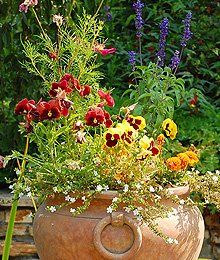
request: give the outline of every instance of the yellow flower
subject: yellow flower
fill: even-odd
[[[168,159],[167,158],[166,164],[169,169],[173,171],[180,171],[181,169],[181,159],[178,157],[172,157]]]
[[[199,160],[196,153],[192,151],[187,151],[184,153],[188,156],[189,160],[189,165],[192,166],[199,162]]]
[[[125,142],[130,145],[133,141],[137,134],[137,130],[136,132],[135,129],[125,120],[123,120],[122,123],[118,123],[116,127],[116,129],[118,129],[122,132],[121,139]]]
[[[143,160],[147,158],[148,156],[152,155],[152,152],[149,150],[142,148],[140,153],[137,155],[137,159],[139,160]]]
[[[165,132],[167,136],[169,136],[172,140],[175,139],[177,132],[177,126],[174,122],[174,121],[169,118],[168,118],[164,120],[162,124],[162,127]]]
[[[180,153],[176,155],[178,156],[176,157],[179,157],[181,161],[181,167],[182,169],[186,169],[190,161],[190,160],[186,153]]]
[[[145,135],[139,140],[139,144],[141,148],[145,149],[149,149],[152,145],[153,141],[154,142],[153,138],[150,138]]]
[[[110,128],[104,133],[104,137],[106,140],[106,146],[111,147],[112,147],[116,146],[120,139],[123,133],[119,128]]]
[[[145,119],[141,116],[137,116],[135,117],[131,115],[129,115],[126,119],[129,124],[136,130],[142,130],[146,127],[146,123]]]

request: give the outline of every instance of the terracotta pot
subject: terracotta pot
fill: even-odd
[[[168,244],[161,238],[152,233],[146,225],[139,226],[132,215],[127,214],[121,208],[113,214],[107,214],[106,209],[111,203],[112,198],[118,194],[110,191],[101,195],[91,203],[90,207],[82,214],[76,217],[72,217],[69,211],[70,206],[64,208],[54,213],[49,212],[44,208],[47,206],[56,205],[61,202],[64,198],[56,197],[48,200],[40,206],[34,221],[34,237],[37,251],[41,260],[90,260],[115,259],[156,260],[197,260],[201,249],[204,235],[204,224],[202,216],[197,207],[189,208],[185,206],[181,208],[174,204],[169,200],[165,200],[161,203],[168,205],[172,205],[177,210],[176,214],[168,218],[158,219],[159,228],[167,235],[178,240],[179,244]],[[172,188],[170,191],[183,198],[187,196],[188,191],[188,187]],[[81,202],[77,201],[73,206],[79,206]]]

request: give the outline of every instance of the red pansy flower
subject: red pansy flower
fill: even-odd
[[[49,95],[54,98],[57,97],[65,98],[65,94],[67,94],[71,93],[73,89],[68,86],[68,84],[67,80],[61,80],[60,82],[56,82],[52,83],[52,87],[50,91],[49,90]]]
[[[93,108],[90,108],[86,115],[85,116],[86,124],[90,126],[94,126],[95,127],[105,122],[105,116],[104,112],[101,108],[97,107]]]
[[[37,111],[39,114],[41,120],[49,120],[56,119],[60,118],[61,114],[60,107],[58,103],[41,101],[37,106]]]
[[[110,128],[111,127],[113,123],[111,119],[111,117],[109,113],[107,111],[103,110],[105,118],[105,119],[104,123],[107,128]]]
[[[103,90],[99,89],[101,90],[98,90],[98,94],[100,97],[100,98],[105,100],[106,101],[106,105],[110,106],[108,107],[113,107],[115,104],[115,102],[112,96],[107,92],[106,94]]]
[[[88,85],[84,85],[86,86],[81,86],[81,91],[79,92],[82,97],[89,95],[91,91],[91,87]]]
[[[81,89],[81,87],[79,83],[79,80],[75,78],[70,74],[65,74],[62,78],[61,80],[66,80],[68,82],[68,86],[72,89],[76,89],[78,91],[82,90]]]
[[[196,95],[194,95],[194,98],[190,100],[189,104],[190,104],[191,107],[195,107],[198,102],[198,96]]]
[[[108,134],[107,132],[105,136],[106,140],[106,144],[108,147],[112,147],[116,146],[118,142],[120,139],[120,135],[115,133],[115,134],[108,132]]]
[[[16,105],[15,110],[15,114],[19,115],[23,115],[28,113],[30,111],[34,109],[36,109],[35,102],[34,100],[29,100],[26,98],[25,98],[22,100]]]

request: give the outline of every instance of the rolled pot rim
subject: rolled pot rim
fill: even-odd
[[[185,186],[174,187],[166,188],[166,189],[170,195],[174,195],[181,196],[189,194],[189,185],[185,185]],[[113,199],[114,197],[118,197],[118,191],[110,190],[108,191],[104,191],[97,195],[96,198],[101,199]]]

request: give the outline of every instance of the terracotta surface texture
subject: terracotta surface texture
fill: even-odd
[[[204,236],[204,224],[202,216],[197,207],[179,207],[168,200],[164,200],[162,204],[171,205],[177,210],[175,215],[157,221],[160,230],[170,237],[178,240],[179,244],[168,244],[161,238],[152,233],[146,225],[139,225],[131,214],[124,212],[122,208],[111,214],[106,214],[106,209],[111,203],[112,198],[118,195],[114,192],[107,192],[93,200],[89,208],[83,213],[77,217],[73,217],[69,211],[71,207],[78,207],[82,201],[78,201],[71,205],[63,208],[53,213],[48,212],[45,208],[47,206],[56,205],[64,199],[60,197],[49,199],[41,205],[35,217],[33,230],[35,243],[39,256],[41,260],[93,260],[112,259],[157,260],[194,260],[198,259]],[[184,187],[172,189],[173,193],[181,197],[187,196],[188,188]]]

